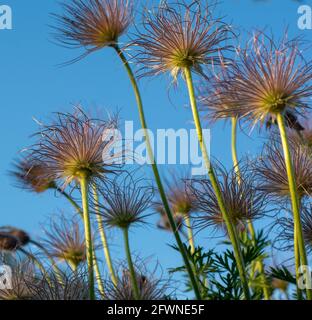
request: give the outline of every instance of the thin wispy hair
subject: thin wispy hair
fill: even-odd
[[[251,221],[263,217],[266,211],[267,200],[266,197],[259,193],[256,187],[253,174],[247,167],[241,166],[241,171],[239,177],[234,168],[227,170],[220,165],[215,166],[222,194],[227,211],[231,218],[233,224],[240,229],[245,230],[246,221]],[[195,198],[197,203],[198,211],[193,217],[195,228],[204,229],[211,226],[222,231],[225,231],[225,223],[219,207],[217,198],[211,183],[209,179],[194,179],[190,187],[190,192]]]
[[[93,52],[108,46],[116,46],[121,36],[125,33],[133,21],[133,0],[71,0],[67,3],[61,3],[61,8],[64,12],[60,14],[51,14],[55,21],[56,25],[51,27],[54,29],[53,35],[57,42],[63,46],[71,48],[82,48],[86,50],[84,54],[73,60],[69,63],[75,62],[83,58]]]
[[[128,228],[130,226],[134,224],[140,224],[145,222],[145,220],[149,215],[146,211],[151,207],[154,194],[154,189],[151,185],[147,185],[146,181],[143,177],[139,177],[135,171],[135,173],[129,172],[124,172],[124,174],[116,177],[112,183],[106,184],[99,188],[99,193],[104,202],[99,204],[100,214],[103,220],[103,223],[110,227]]]
[[[309,107],[309,100],[312,95],[312,61],[305,61],[300,47],[302,42],[298,38],[289,40],[286,33],[280,42],[262,32],[258,31],[253,37],[249,44],[244,48],[238,48],[237,53],[238,57],[235,62],[231,63],[224,74],[222,80],[218,82],[219,90],[215,96],[215,100],[219,102],[220,107],[225,100],[227,110],[221,108],[215,115],[232,117],[233,112],[238,114],[247,121],[254,125],[259,122],[264,123],[270,117],[275,118],[277,113],[285,114],[287,111],[296,116],[304,113]]]
[[[142,76],[157,75],[170,72],[175,82],[185,67],[191,68],[195,72],[203,74],[202,65],[216,65],[220,63],[220,58],[226,50],[232,50],[232,46],[225,43],[231,37],[231,28],[219,19],[214,19],[208,1],[192,1],[189,5],[184,0],[172,2],[162,1],[160,5],[155,9],[151,10],[145,10],[142,26],[143,30],[137,29],[137,35],[134,43],[138,48],[136,58],[143,65],[139,72]]]
[[[75,113],[56,113],[55,118],[57,119],[50,125],[43,125],[42,129],[37,135],[39,141],[31,148],[32,156],[39,161],[43,162],[46,166],[43,178],[50,180],[63,181],[63,186],[65,187],[73,182],[76,187],[77,181],[82,175],[86,175],[89,180],[93,180],[107,178],[109,174],[115,174],[120,169],[121,165],[121,154],[111,154],[111,150],[117,138],[113,135],[118,125],[118,120],[113,118],[106,120],[93,119],[87,116],[81,108],[77,108]]]

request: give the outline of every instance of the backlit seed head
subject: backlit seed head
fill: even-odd
[[[103,204],[99,205],[100,214],[105,224],[111,227],[117,227],[123,229],[128,228],[133,225],[136,224],[144,223],[145,219],[148,215],[146,211],[150,208],[154,194],[153,188],[146,185],[146,179],[141,178],[129,173],[125,173],[125,174],[116,178],[111,184],[107,184],[99,189],[99,193],[104,201]]]
[[[53,189],[57,187],[54,181],[50,179],[45,177],[46,173],[46,165],[40,161],[36,161],[30,157],[26,157],[21,160],[15,164],[15,169],[10,172],[11,176],[15,178],[18,187],[37,193],[42,193],[49,189]]]
[[[59,300],[64,301],[76,300],[80,301],[89,299],[88,284],[86,280],[86,276],[87,272],[85,270],[81,270],[74,272],[69,271],[59,271],[59,274],[51,273],[47,276],[42,277],[38,282],[32,282],[28,281],[27,284],[36,300],[51,301],[49,300],[55,301]]]
[[[238,54],[237,60],[228,66],[218,82],[218,90],[212,100],[216,106],[221,106],[225,104],[226,108],[222,108],[218,115],[232,117],[234,112],[254,124],[258,122],[264,123],[269,119],[274,122],[277,113],[285,114],[288,112],[294,116],[303,112],[307,109],[309,100],[312,95],[312,62],[305,61],[300,50],[300,43],[297,39],[289,41],[285,37],[280,42],[276,42],[272,39],[260,32],[253,37],[250,47],[249,45],[244,49],[237,50]]]
[[[293,250],[294,228],[294,221],[291,214],[286,217],[283,217],[278,220],[278,225],[279,227],[277,239],[276,239],[280,245],[284,250]],[[311,253],[312,251],[312,205],[310,204],[308,205],[302,206],[301,213],[302,230],[305,244],[307,250]]]
[[[57,113],[55,122],[50,125],[43,126],[42,131],[38,134],[39,138],[39,142],[32,147],[32,156],[45,163],[46,167],[43,176],[45,179],[54,181],[63,180],[65,186],[73,182],[75,186],[82,178],[89,180],[106,178],[108,174],[116,173],[120,166],[118,161],[121,155],[117,154],[111,155],[111,148],[116,142],[116,133],[117,121],[116,119],[104,121],[89,118],[80,108],[74,114],[66,113],[68,114]]]
[[[223,168],[217,165],[216,172],[219,178],[219,182],[226,209],[231,218],[232,222],[239,228],[244,230],[247,221],[256,219],[263,216],[265,211],[266,199],[263,195],[258,193],[254,182],[254,178],[252,174],[247,168],[241,167],[241,173],[239,177],[234,169],[227,171]],[[225,224],[222,214],[219,207],[218,201],[210,180],[204,179],[193,180],[190,191],[194,197],[195,197],[198,209],[198,213],[192,216],[196,227],[203,229],[210,226],[224,230]]]
[[[227,73],[228,66],[222,63],[220,69],[219,73],[214,72],[210,72],[208,76],[203,79],[198,87],[199,99],[201,110],[204,116],[208,121],[213,122],[221,119],[236,118],[240,116],[238,109],[234,108],[232,97],[231,98],[232,93],[231,91],[227,92],[227,87],[225,81],[228,74]]]
[[[143,65],[142,70],[145,75],[158,75],[169,71],[175,80],[182,73],[184,68],[189,68],[198,73],[203,74],[202,66],[207,65],[218,64],[222,53],[231,48],[224,43],[229,37],[230,27],[218,20],[212,17],[211,10],[206,1],[193,1],[188,5],[183,1],[172,2],[162,1],[158,8],[152,11],[146,10],[143,24],[144,32],[138,31],[136,44],[139,48],[138,60]]]
[[[183,215],[181,216],[189,215],[196,210],[196,201],[192,195],[189,191],[189,185],[191,181],[190,177],[187,173],[183,173],[173,172],[166,182],[166,186],[168,199],[171,207],[175,215]]]
[[[256,161],[254,165],[255,169],[255,178],[260,182],[258,187],[260,191],[273,198],[282,199],[289,199],[290,195],[289,186],[287,175],[287,171],[284,158],[284,153],[280,142],[274,136],[265,147],[262,155]],[[290,150],[294,171],[294,175],[298,194],[301,199],[312,194],[312,164],[311,151],[305,146],[292,139],[290,142]]]
[[[71,0],[67,3],[62,3],[63,14],[54,14],[57,24],[55,37],[60,44],[71,47],[82,47],[87,50],[85,55],[99,49],[108,46],[114,46],[118,44],[119,37],[125,33],[132,22],[133,18],[133,2],[130,0]]]
[[[155,276],[155,272],[152,273],[147,271],[145,266],[141,262],[140,264],[136,263],[135,266],[136,278],[137,280],[140,297],[141,300],[165,300],[167,291],[169,288],[169,281],[161,279],[157,279]],[[106,295],[108,300],[135,300],[135,296],[133,291],[131,279],[129,270],[127,268],[123,268],[120,273],[118,277],[117,285],[115,285],[109,281],[107,282],[106,287]]]
[[[45,236],[42,242],[50,256],[57,259],[66,262],[74,271],[82,264],[86,261],[86,247],[84,234],[79,223],[76,218],[69,219],[63,216],[59,216],[59,217],[51,219],[50,223],[48,228],[44,228]]]

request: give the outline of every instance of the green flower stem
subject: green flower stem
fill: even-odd
[[[191,219],[189,214],[185,214],[184,217],[184,218],[186,225],[187,229],[188,237],[189,244],[191,248],[191,253],[194,254],[195,250],[195,245],[193,232],[191,223]]]
[[[234,166],[234,169],[236,173],[240,180],[241,173],[240,175],[240,172],[238,159],[237,152],[237,128],[238,118],[236,117],[232,117],[232,127],[231,144],[232,158]]]
[[[300,275],[299,273],[300,263],[300,257],[298,244],[297,233],[295,229],[294,231],[294,250],[296,274],[296,279],[299,279]],[[298,286],[298,282],[296,282],[296,288],[297,296],[298,300],[302,300],[303,299],[302,295],[302,291],[301,290]]]
[[[250,295],[246,273],[242,254],[238,237],[237,232],[234,226],[231,218],[228,214],[226,208],[219,184],[214,171],[211,165],[208,153],[206,147],[202,132],[202,128],[198,112],[191,70],[185,67],[184,72],[190,99],[191,106],[200,146],[212,185],[215,192],[220,209],[227,228],[228,234],[234,250],[234,253],[238,269],[241,280],[243,290],[246,300],[250,299]]]
[[[93,196],[95,204],[95,209],[97,222],[98,224],[98,228],[103,246],[104,254],[108,268],[111,279],[114,285],[117,286],[117,280],[114,269],[111,257],[108,243],[104,227],[103,222],[100,215],[99,205],[99,200],[96,186],[97,185],[93,184]]]
[[[87,177],[81,177],[80,179],[81,191],[83,211],[83,217],[85,233],[86,246],[87,256],[88,269],[89,279],[89,286],[90,300],[95,300],[94,276],[93,267],[94,262],[93,253],[92,236],[91,231],[91,227],[89,210],[88,189],[89,189]]]
[[[231,143],[232,157],[234,168],[237,177],[237,181],[240,185],[241,181],[241,175],[237,153],[237,132],[238,118],[236,117],[232,117],[232,128]],[[265,300],[270,300],[270,294],[269,289],[267,284],[267,280],[265,274],[264,264],[262,258],[260,262],[259,260],[259,270],[262,282],[263,282],[263,292]],[[255,231],[253,224],[251,220],[248,220],[247,223],[249,232],[252,240],[254,241],[256,236]]]
[[[124,241],[125,250],[128,264],[130,275],[131,282],[134,296],[136,300],[140,300],[140,294],[135,271],[131,255],[130,247],[129,242],[129,233],[128,228],[123,228],[122,231],[123,231]]]
[[[92,246],[93,257],[94,263],[94,271],[96,275],[96,278],[99,290],[102,296],[106,295],[105,294],[105,291],[101,279],[98,261],[97,262],[96,254],[94,248],[94,246]],[[57,191],[67,199],[70,203],[76,210],[77,212],[81,217],[83,220],[83,212],[79,205],[76,202],[71,196],[61,189],[57,188]],[[72,270],[75,271],[76,271],[77,267],[73,265],[71,265]]]
[[[100,293],[103,298],[105,297],[105,292],[101,277],[101,275],[98,262],[96,258],[95,250],[93,245],[93,252],[94,266],[94,270],[98,287]]]
[[[290,193],[293,213],[294,221],[294,233],[297,238],[297,242],[299,250],[300,260],[301,265],[308,265],[308,262],[305,247],[303,235],[301,219],[300,214],[300,205],[299,198],[297,193],[297,189],[295,177],[291,155],[288,141],[287,136],[285,123],[283,115],[279,112],[277,115],[277,120],[281,138],[284,154],[285,162],[287,173]],[[312,290],[307,289],[307,299],[312,301]],[[298,256],[296,259],[296,265],[298,262]],[[298,275],[297,271],[295,275]]]
[[[146,120],[145,118],[142,100],[138,86],[135,78],[131,68],[125,56],[119,47],[115,46],[114,48],[121,59],[125,67],[127,72],[134,91],[139,113],[141,125],[144,131],[147,150],[152,167],[159,193],[173,233],[180,252],[181,254],[193,288],[197,300],[201,300],[201,296],[198,284],[194,273],[190,263],[188,259],[187,254],[182,241],[167,199],[161,180],[157,165],[155,160],[148,133]]]

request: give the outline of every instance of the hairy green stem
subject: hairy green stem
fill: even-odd
[[[281,113],[277,113],[277,120],[281,138],[284,155],[285,163],[286,167],[292,206],[294,222],[294,234],[296,235],[300,258],[300,264],[307,266],[308,262],[306,252],[303,235],[301,219],[300,214],[300,205],[299,198],[297,193],[297,189],[295,177],[289,144],[288,142],[284,117]],[[306,289],[307,295],[307,300],[312,300],[312,289]],[[297,271],[295,275],[298,275]]]
[[[193,83],[192,74],[190,68],[185,68],[184,70],[185,78],[189,94],[192,111],[196,129],[200,146],[202,153],[208,172],[209,177],[213,188],[215,192],[220,209],[227,228],[228,234],[233,247],[235,257],[241,281],[245,299],[250,299],[250,295],[246,273],[238,236],[234,225],[230,216],[227,212],[220,186],[210,162],[202,131],[201,121],[200,120],[195,96],[195,92]]]
[[[240,174],[238,158],[237,153],[237,128],[238,118],[236,117],[232,117],[232,127],[231,144],[232,158],[234,166],[234,169],[236,173],[240,180]]]
[[[131,282],[134,296],[136,300],[140,300],[140,294],[138,285],[137,278],[133,263],[131,255],[131,252],[129,242],[129,233],[128,228],[123,228],[122,231],[123,231],[124,241],[125,250],[128,264]]]
[[[114,48],[122,61],[125,68],[127,72],[132,86],[134,91],[139,113],[141,125],[145,135],[145,140],[148,154],[151,164],[160,196],[173,233],[178,247],[181,254],[193,288],[195,295],[196,299],[200,300],[201,296],[198,284],[194,273],[190,263],[188,259],[186,251],[184,245],[182,241],[172,213],[168,202],[155,159],[148,132],[141,95],[134,75],[130,66],[125,56],[119,47],[115,46]]]
[[[93,196],[95,204],[95,209],[97,222],[98,224],[98,228],[103,246],[104,254],[108,268],[111,279],[114,285],[117,286],[117,280],[114,269],[112,261],[108,243],[102,219],[101,219],[99,207],[99,200],[96,186],[94,183],[92,187],[93,189]]]
[[[96,258],[95,250],[93,245],[93,252],[94,266],[94,270],[96,279],[98,286],[99,291],[102,297],[104,298],[105,296],[105,292],[101,277],[101,275],[99,267],[98,260]]]
[[[89,288],[90,300],[95,300],[94,274],[93,266],[94,264],[92,239],[91,226],[89,210],[89,206],[88,191],[89,191],[88,180],[85,176],[80,178],[81,191],[83,211],[83,219],[85,232],[86,250],[88,267],[89,283]]]
[[[96,278],[99,290],[102,296],[106,295],[105,294],[104,288],[101,279],[98,261],[97,260],[95,250],[93,245],[92,247],[94,264],[94,271],[96,275]],[[71,205],[75,208],[77,212],[83,220],[83,212],[81,208],[73,198],[63,190],[57,188],[57,191],[67,199]],[[72,270],[75,271],[76,271],[77,267],[73,265],[71,265]]]
[[[298,244],[297,233],[295,229],[294,232],[294,248],[295,266],[296,270],[295,271],[296,275],[296,279],[299,279],[300,275],[299,271],[300,265],[300,257]],[[298,300],[302,300],[303,299],[302,292],[298,285],[298,280],[296,283],[296,288],[297,296]]]
[[[241,181],[241,175],[238,158],[237,151],[237,132],[238,118],[236,117],[232,117],[232,128],[231,143],[232,157],[234,168],[237,177],[237,181],[240,185]],[[264,264],[262,258],[259,262],[259,270],[261,279],[263,283],[263,284],[262,288],[265,300],[270,300],[270,294],[269,289],[267,284],[267,280],[265,274]],[[247,223],[249,232],[252,240],[255,241],[256,234],[255,231],[253,224],[251,220],[248,220]]]

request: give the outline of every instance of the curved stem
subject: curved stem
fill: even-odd
[[[109,271],[110,276],[112,281],[115,286],[117,286],[117,280],[113,266],[108,243],[104,227],[103,222],[100,215],[99,208],[99,200],[96,186],[94,183],[92,187],[93,189],[93,196],[95,204],[95,209],[97,222],[98,224],[98,228],[103,246],[104,254]]]
[[[125,228],[121,230],[123,230],[124,242],[125,250],[128,264],[130,275],[131,282],[135,299],[138,300],[140,300],[140,294],[135,271],[131,255],[130,247],[129,242],[129,235],[128,228]]]
[[[99,290],[102,296],[106,295],[105,294],[104,288],[101,279],[99,267],[94,248],[94,246],[92,247],[94,262],[94,271],[96,275],[96,278]],[[80,207],[72,197],[64,191],[58,188],[57,187],[57,191],[59,191],[61,195],[63,195],[72,205],[75,208],[77,212],[81,217],[83,220],[83,213],[81,208]],[[76,267],[76,266],[71,265],[72,270],[75,271]]]
[[[284,155],[290,192],[292,208],[293,212],[294,224],[294,234],[296,234],[299,251],[301,265],[307,266],[308,264],[304,241],[301,221],[300,212],[300,205],[299,198],[297,193],[297,189],[290,149],[287,137],[286,128],[284,118],[282,114],[278,112],[277,116],[277,120],[281,138]],[[312,289],[306,289],[307,295],[307,300],[312,300]]]
[[[242,183],[241,182],[241,174],[237,153],[237,132],[238,118],[236,117],[232,117],[232,130],[231,143],[232,157],[234,169],[235,170],[238,184]],[[265,300],[270,300],[270,294],[269,289],[267,285],[267,280],[265,274],[264,264],[262,258],[259,262],[259,270],[261,279],[263,283],[263,287],[262,288]],[[247,223],[249,232],[252,240],[254,241],[256,236],[255,230],[253,224],[251,220],[248,220]]]
[[[194,273],[190,263],[188,259],[187,254],[182,241],[167,199],[154,156],[153,151],[149,137],[143,106],[142,100],[138,86],[135,78],[131,68],[126,58],[121,50],[118,46],[113,47],[122,61],[125,67],[129,77],[132,86],[134,91],[139,113],[140,120],[142,128],[144,131],[148,155],[151,163],[152,168],[155,178],[159,193],[173,233],[180,252],[181,254],[193,288],[197,300],[201,300],[201,296],[198,284]]]
[[[88,268],[89,280],[89,286],[90,300],[95,300],[94,275],[93,268],[94,261],[93,254],[93,249],[90,218],[89,210],[88,189],[89,189],[88,184],[88,180],[85,176],[80,178],[81,191],[83,210],[83,215],[85,234],[86,248]]]
[[[229,237],[232,244],[237,265],[241,281],[244,294],[246,299],[250,299],[250,295],[246,273],[243,258],[241,251],[238,235],[231,218],[227,211],[221,191],[220,186],[210,162],[209,156],[207,150],[202,132],[202,128],[198,112],[196,99],[192,76],[190,68],[185,68],[184,71],[186,81],[189,94],[192,111],[196,129],[200,146],[204,159],[208,172],[209,177],[213,188],[215,192],[219,207],[226,225]]]

